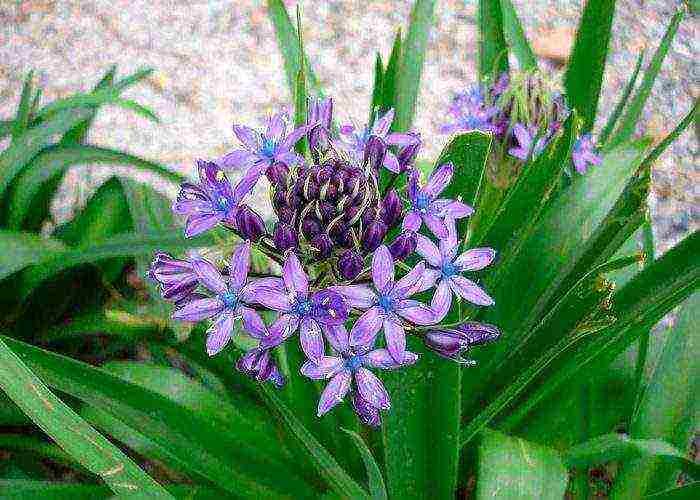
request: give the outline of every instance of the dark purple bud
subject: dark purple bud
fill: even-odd
[[[388,247],[392,257],[396,260],[404,260],[415,251],[417,243],[416,233],[412,231],[405,231],[400,234]]]
[[[193,294],[199,283],[198,278],[190,262],[173,258],[168,253],[158,252],[152,262],[148,272],[148,277],[159,284],[162,298],[176,303],[187,300]]]
[[[275,227],[273,237],[273,241],[278,251],[283,253],[289,249],[298,247],[299,242],[296,231],[289,225],[283,222],[278,222]]]
[[[279,220],[293,221],[291,220],[293,220],[295,216],[295,212],[291,209],[287,207],[282,207],[276,210],[276,212]]]
[[[289,173],[289,169],[284,163],[276,162],[269,166],[266,171],[266,175],[269,181],[276,187],[281,188],[285,188],[287,185]]]
[[[362,241],[362,246],[365,251],[372,252],[378,248],[382,243],[387,231],[387,227],[381,220],[375,220],[365,229]]]
[[[307,136],[309,144],[310,151],[314,160],[318,161],[323,153],[329,148],[330,142],[328,129],[324,128],[321,124],[317,124],[310,129]]]
[[[405,171],[412,166],[422,145],[420,134],[414,132],[410,132],[407,134],[415,137],[416,141],[400,148],[397,154],[397,158],[401,171]]]
[[[379,427],[381,424],[381,418],[379,410],[374,407],[361,397],[357,391],[354,391],[352,395],[352,404],[355,411],[361,422],[366,425],[374,427]]]
[[[427,348],[433,351],[440,356],[457,361],[461,361],[462,359],[461,354],[463,350],[468,349],[468,346],[465,346],[461,343],[459,334],[453,331],[429,331],[424,337],[424,341]]]
[[[302,223],[302,232],[307,239],[311,239],[316,235],[321,232],[321,226],[319,222],[315,218],[307,217]]]
[[[426,347],[432,350],[439,355],[456,361],[465,364],[474,365],[474,361],[463,357],[463,353],[469,350],[471,346],[484,344],[495,341],[500,335],[500,331],[493,325],[470,322],[466,322],[458,326],[457,330],[440,330],[427,332],[424,338]]]
[[[377,217],[377,212],[375,208],[376,207],[369,207],[363,211],[361,218],[363,225],[366,226],[370,225]]]
[[[363,260],[359,253],[354,250],[347,250],[341,254],[338,260],[338,271],[343,278],[347,280],[353,280],[360,274],[363,268]]]
[[[458,329],[462,335],[462,338],[470,345],[481,345],[493,342],[499,338],[501,334],[500,330],[495,325],[473,322],[464,322],[458,326]]]
[[[322,234],[318,234],[311,240],[311,244],[312,248],[317,251],[320,258],[325,258],[329,256],[333,248],[333,242],[327,234],[323,233]]]
[[[325,289],[315,293],[312,297],[313,315],[316,320],[326,325],[338,325],[342,324],[347,320],[349,311],[347,303],[341,295],[329,289]]]
[[[401,200],[397,193],[394,189],[390,189],[387,193],[382,203],[381,217],[385,224],[390,228],[395,226],[401,218],[403,207]]]
[[[329,202],[322,201],[318,203],[318,210],[320,214],[323,221],[328,222],[336,216],[336,210],[334,205]]]
[[[387,150],[387,144],[379,137],[372,135],[367,141],[365,146],[363,164],[368,167],[376,171],[383,165],[384,160]]]
[[[319,184],[310,176],[304,180],[302,187],[302,193],[304,198],[308,201],[315,199],[319,193]]]
[[[270,355],[269,349],[257,347],[248,351],[240,358],[236,364],[237,369],[254,379],[261,382],[269,381],[279,388],[283,386],[285,382],[274,361]]]
[[[264,235],[266,231],[263,219],[254,211],[243,204],[236,212],[236,228],[241,237],[248,240],[257,241],[260,237]]]

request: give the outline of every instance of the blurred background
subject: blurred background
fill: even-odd
[[[193,175],[192,160],[220,156],[233,146],[232,121],[256,124],[270,111],[291,102],[273,30],[262,1],[238,0],[123,0],[119,1],[43,0],[0,0],[0,119],[14,115],[25,74],[33,68],[45,90],[45,102],[79,90],[87,92],[114,63],[122,76],[148,65],[156,70],[145,83],[129,89],[125,95],[155,110],[162,121],[159,125],[116,107],[103,107],[91,132],[91,142],[119,148],[162,163],[179,172]],[[411,2],[401,1],[335,0],[331,1],[301,1],[305,41],[312,64],[324,87],[335,97],[340,119],[364,121],[369,100],[375,50],[388,56],[395,26],[406,25]],[[442,0],[437,4],[435,26],[429,42],[416,123],[426,142],[423,158],[434,159],[448,139],[436,131],[452,93],[475,80],[476,1]],[[658,248],[663,252],[700,223],[700,187],[697,138],[688,132],[665,153],[655,167],[651,205]],[[657,0],[619,0],[601,102],[603,118],[608,115],[634,67],[637,54],[648,46],[647,61],[681,1]],[[645,111],[646,133],[659,139],[680,120],[700,91],[698,64],[698,15],[693,13],[683,22],[663,66]],[[537,56],[555,72],[567,58],[583,3],[572,0],[514,0]],[[67,176],[54,212],[58,223],[87,200],[96,185],[110,175],[105,169],[95,172],[79,166]],[[298,2],[287,1],[290,12]]]

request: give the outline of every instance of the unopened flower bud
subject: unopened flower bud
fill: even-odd
[[[371,252],[377,249],[382,243],[387,231],[387,227],[381,220],[375,220],[366,228],[362,239],[362,246],[365,251]]]
[[[405,231],[400,234],[388,247],[392,257],[396,260],[404,260],[415,251],[417,244],[417,239],[415,231]]]
[[[297,233],[291,226],[283,222],[278,222],[275,227],[273,235],[273,241],[278,251],[282,253],[289,249],[298,247],[299,242]]]
[[[316,235],[311,241],[311,247],[318,252],[318,256],[321,258],[325,258],[329,256],[333,248],[333,242],[329,236],[325,233],[321,233]]]
[[[289,168],[284,164],[280,162],[275,162],[267,168],[266,175],[271,184],[278,188],[285,188],[287,185],[289,173]]]
[[[338,260],[338,271],[343,278],[347,280],[353,280],[361,273],[363,266],[363,260],[359,253],[354,250],[347,250],[341,254]]]
[[[356,390],[352,395],[352,405],[357,415],[363,424],[373,427],[379,427],[381,424],[381,418],[379,410],[362,398]]]
[[[415,137],[415,142],[402,146],[397,153],[397,158],[401,173],[412,166],[419,151],[422,144],[420,134],[413,132],[406,134]]]
[[[395,226],[401,218],[403,207],[401,200],[397,193],[393,188],[387,192],[382,204],[381,216],[384,223],[390,228]]]
[[[424,338],[426,347],[432,350],[440,356],[465,364],[475,364],[475,362],[462,356],[464,352],[468,351],[471,346],[494,342],[500,335],[500,331],[496,327],[492,325],[473,322],[465,322],[458,326],[456,330],[439,330],[427,332]]]
[[[253,210],[246,206],[242,206],[237,210],[236,217],[236,224],[237,230],[241,237],[253,241],[257,241],[265,232],[265,227],[263,219]]]
[[[364,157],[363,161],[364,165],[376,171],[383,165],[384,160],[387,150],[387,145],[381,138],[373,135],[369,137],[366,143],[364,153]]]

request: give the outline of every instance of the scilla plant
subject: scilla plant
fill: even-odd
[[[17,323],[0,341],[0,384],[11,400],[61,448],[14,430],[1,433],[2,446],[26,457],[41,456],[75,471],[82,483],[47,483],[45,475],[3,479],[4,496],[70,495],[91,498],[111,495],[151,497],[382,498],[585,498],[601,494],[623,499],[655,494],[690,495],[699,467],[685,453],[695,424],[698,372],[693,349],[697,330],[698,233],[655,259],[647,203],[653,163],[696,117],[697,105],[658,145],[635,135],[638,120],[683,14],[676,14],[635,91],[643,57],[606,125],[599,127],[596,119],[615,1],[588,1],[563,81],[539,69],[510,0],[479,1],[479,73],[446,101],[440,133],[412,128],[425,50],[436,2],[416,0],[405,38],[398,32],[387,64],[377,55],[368,124],[358,126],[341,123],[304,53],[299,20],[295,28],[282,2],[270,0],[267,6],[281,47],[294,108],[271,115],[259,129],[235,122],[232,132],[241,145],[225,156],[197,161],[194,180],[183,182],[169,212],[142,210],[137,232],[87,243],[80,251],[36,246],[7,274],[35,295],[76,264],[132,255],[145,283],[123,291],[97,315],[78,316],[35,340]],[[75,337],[97,332],[112,350],[96,368],[68,350]],[[663,316],[685,301],[672,332],[650,333]],[[250,200],[254,187],[268,186],[272,218]],[[450,137],[435,162],[421,159],[421,145]],[[129,207],[149,206],[152,193]],[[185,229],[170,229],[178,219]]]

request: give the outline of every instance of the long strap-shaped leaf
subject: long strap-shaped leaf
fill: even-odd
[[[308,451],[310,455],[323,477],[327,480],[329,484],[341,497],[357,499],[369,498],[367,492],[350,477],[338,464],[334,459],[302,424],[276,393],[268,385],[264,384],[260,386],[262,394],[269,400],[270,404],[290,430],[295,435]]]
[[[43,383],[1,339],[0,341],[0,385],[5,393],[43,430],[77,461],[95,474],[101,477],[116,494],[136,494],[159,498],[171,498],[169,494],[124,454],[77,415],[59,399],[51,393]]]
[[[524,30],[511,0],[500,0],[501,8],[503,19],[503,27],[506,40],[511,50],[520,63],[521,69],[526,70],[532,70],[537,68],[537,60],[525,35]]]
[[[479,50],[478,54],[479,74],[482,79],[494,77],[503,72],[507,72],[509,67],[507,47],[504,34],[503,23],[503,18],[500,0],[480,0],[478,13],[479,35]]]
[[[432,25],[435,0],[416,0],[411,13],[411,19],[408,31],[402,50],[398,81],[396,85],[396,108],[395,129],[399,131],[406,131],[410,129],[413,121],[419,90],[428,37]]]
[[[583,119],[583,132],[587,132],[592,129],[596,115],[607,55],[616,0],[588,0],[581,19],[572,53],[565,77],[565,84],[567,99],[571,107],[576,110]]]
[[[381,471],[369,448],[357,433],[346,429],[343,429],[351,438],[356,445],[362,457],[366,470],[369,483],[370,494],[373,500],[387,500],[387,495]]]
[[[614,109],[600,133],[598,140],[599,145],[605,145],[616,126],[619,119],[624,109],[635,86],[644,58],[644,51],[641,51],[638,56],[635,68],[622,93]]]

